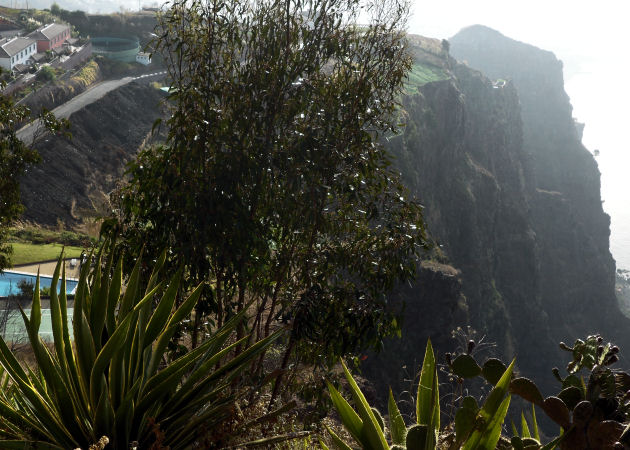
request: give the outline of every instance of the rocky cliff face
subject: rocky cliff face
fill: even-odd
[[[533,377],[546,392],[557,384],[549,377],[551,367],[564,365],[567,355],[561,355],[557,345],[562,339],[570,343],[576,338],[597,332],[620,344],[627,340],[630,323],[620,315],[614,293],[614,263],[608,249],[609,219],[600,207],[599,173],[591,154],[581,145],[579,131],[572,118],[570,102],[563,88],[561,64],[551,53],[521,44],[482,28],[480,34],[471,29],[451,39],[451,53],[471,67],[445,56],[441,65],[448,68],[450,78],[426,83],[402,100],[407,124],[404,134],[391,139],[391,147],[408,186],[425,206],[425,217],[429,231],[443,253],[443,259],[460,272],[461,292],[445,294],[440,284],[418,283],[414,300],[420,302],[434,294],[465,297],[471,326],[497,344],[496,353],[506,359],[516,356],[521,374]],[[436,315],[414,315],[407,309],[406,322],[418,328],[428,326],[432,340],[443,342],[450,329],[435,330]],[[368,365],[368,378],[379,371],[379,356]],[[418,340],[413,344],[419,365],[425,340]],[[427,39],[413,37],[413,46],[436,47]],[[380,370],[397,368],[388,355]],[[389,343],[390,350],[402,344]],[[441,353],[454,349],[441,347]]]
[[[540,295],[543,307],[554,325],[551,329],[553,340],[568,340],[585,333],[599,331],[607,338],[622,344],[628,340],[628,321],[621,316],[614,292],[615,266],[609,250],[610,219],[603,211],[600,193],[600,174],[594,159],[581,143],[582,124],[577,124],[571,115],[572,108],[564,88],[562,64],[552,53],[512,40],[487,27],[476,26],[465,29],[451,40],[453,56],[480,70],[493,79],[500,78],[512,80],[520,98],[523,124],[523,149],[532,155],[533,176],[531,182],[535,189],[532,205],[532,224],[536,233],[540,258]]]

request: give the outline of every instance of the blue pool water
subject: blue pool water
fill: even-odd
[[[19,294],[18,284],[21,280],[25,280],[35,285],[36,277],[37,276],[6,271],[0,275],[0,297],[5,297],[11,295]],[[51,287],[52,277],[40,276],[40,289],[46,287]],[[66,294],[72,294],[78,281],[66,280]],[[60,286],[58,290],[59,293]]]

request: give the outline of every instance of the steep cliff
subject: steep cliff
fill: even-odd
[[[494,32],[478,40],[464,33],[451,40],[451,53],[468,62],[471,67],[443,54],[441,63],[426,58],[417,48],[439,48],[439,41],[411,36],[417,66],[439,66],[449,76],[410,87],[403,101],[406,126],[403,134],[390,139],[391,150],[408,186],[422,203],[429,231],[440,247],[443,261],[458,271],[462,291],[445,292],[440,284],[426,279],[404,295],[408,302],[422,302],[436,296],[438,304],[448,304],[461,297],[467,303],[469,322],[478,332],[497,344],[495,353],[506,359],[516,356],[520,373],[535,378],[547,394],[556,384],[550,377],[550,368],[562,365],[566,357],[560,354],[557,343],[597,332],[620,344],[627,340],[630,323],[620,315],[614,295],[614,264],[608,249],[609,221],[601,207],[598,170],[593,159],[580,143],[579,130],[571,116],[571,107],[563,86],[561,65],[552,54],[510,40]],[[454,325],[458,320],[446,320],[438,314],[449,314],[446,309],[422,315],[416,305],[404,315],[409,328],[429,328],[423,334],[403,328],[403,343],[386,342],[386,356],[375,356],[366,367],[367,377],[396,385],[393,375],[380,375],[379,371],[397,369],[391,354],[401,355],[401,366],[410,364],[410,348],[415,348],[417,367],[428,334],[443,353],[451,330],[432,326],[437,322]],[[470,67],[486,69],[490,77]],[[477,61],[491,61],[485,66]]]
[[[628,341],[630,324],[620,313],[614,292],[615,276],[615,265],[609,250],[610,220],[603,210],[600,193],[600,174],[594,159],[581,143],[582,125],[576,123],[572,116],[572,107],[564,88],[562,64],[552,53],[508,38],[486,27],[474,26],[463,30],[451,40],[451,52],[453,56],[480,70],[493,79],[500,78],[512,80],[520,98],[523,124],[523,148],[532,155],[533,177],[531,181],[535,189],[532,205],[532,223],[536,233],[540,256],[540,279],[539,290],[543,306],[554,326],[550,329],[554,340],[568,340],[585,333],[598,331],[622,344]]]

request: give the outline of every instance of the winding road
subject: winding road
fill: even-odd
[[[52,111],[58,119],[67,118],[72,114],[103,97],[108,93],[116,89],[133,81],[164,75],[167,73],[163,71],[134,77],[130,76],[115,80],[104,81],[94,85],[87,90],[54,109]],[[40,133],[44,132],[41,126],[41,121],[37,119],[17,131],[17,137],[23,142],[27,144],[32,144],[36,133]]]

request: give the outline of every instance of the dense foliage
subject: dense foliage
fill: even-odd
[[[200,295],[200,286],[175,307],[181,276],[181,270],[167,284],[160,273],[166,253],[154,264],[151,278],[144,284],[140,276],[141,257],[137,262],[129,279],[123,280],[122,260],[115,263],[112,254],[103,261],[100,255],[95,261],[95,269],[90,272],[90,264],[84,264],[74,300],[73,317],[69,319],[64,273],[61,279],[61,294],[57,295],[62,257],[56,268],[51,288],[50,309],[54,340],[51,346],[44,343],[38,333],[42,319],[38,277],[29,318],[22,313],[36,362],[36,370],[22,366],[9,349],[4,340],[0,338],[0,436],[2,448],[24,448],[28,445],[50,449],[87,448],[104,437],[113,449],[144,448],[187,448],[206,439],[214,446],[238,437],[238,433],[221,436],[221,427],[234,416],[234,401],[250,388],[240,388],[237,378],[260,352],[280,336],[281,329],[234,357],[234,349],[246,339],[234,340],[234,330],[244,318],[244,313],[234,316],[210,335],[201,346],[175,361],[165,361],[165,352],[180,322],[187,319]]]
[[[619,347],[604,342],[600,335],[591,335],[585,340],[577,339],[573,348],[561,343],[559,347],[570,352],[572,357],[566,368],[568,374],[563,379],[556,367],[551,372],[561,384],[560,393],[544,398],[533,381],[518,375],[514,368],[514,361],[507,368],[501,361],[492,358],[479,365],[471,353],[476,343],[470,341],[467,351],[458,355],[447,354],[447,365],[451,375],[461,385],[465,379],[481,378],[493,387],[482,406],[478,406],[476,397],[462,394],[457,400],[459,404],[453,423],[441,429],[438,371],[431,343],[428,343],[419,379],[416,400],[416,423],[407,429],[390,389],[388,406],[389,420],[388,428],[377,410],[370,407],[360,389],[345,366],[344,370],[354,401],[354,409],[333,386],[329,384],[330,395],[344,426],[363,449],[471,449],[493,450],[497,448],[524,450],[626,449],[630,447],[630,374],[610,368],[618,359]],[[508,441],[504,423],[513,394],[532,404],[530,425],[521,412],[521,433],[512,422],[513,437]],[[561,428],[560,436],[543,445],[536,417],[536,408],[540,409]],[[344,450],[351,449],[350,445],[329,429],[335,447]],[[580,376],[582,369],[587,372],[586,377]]]
[[[33,164],[39,161],[39,156],[35,150],[31,149],[16,137],[17,126],[29,117],[29,109],[14,105],[9,97],[0,94],[0,271],[10,266],[9,257],[11,253],[11,247],[6,242],[9,227],[19,216],[23,208],[20,201],[19,179],[25,172],[29,164]]]
[[[403,31],[408,6],[400,1],[376,2],[358,0],[208,1],[174,1],[160,19],[157,46],[167,62],[171,86],[167,144],[143,151],[129,171],[131,180],[119,200],[124,243],[135,251],[143,245],[152,256],[161,248],[170,247],[169,262],[174,269],[184,263],[191,282],[207,278],[215,285],[214,296],[205,296],[198,309],[198,326],[204,313],[219,327],[232,314],[243,309],[247,299],[256,301],[250,325],[261,339],[277,319],[292,324],[292,333],[284,355],[284,366],[297,352],[304,360],[333,363],[337,356],[380,343],[380,338],[397,330],[394,312],[388,307],[386,293],[397,283],[414,278],[416,258],[425,244],[420,205],[410,200],[397,175],[389,166],[388,156],[380,141],[397,131],[395,110],[410,63]]]
[[[356,411],[330,383],[329,390],[336,409],[344,425],[363,449],[378,450],[431,450],[437,448],[440,437],[440,403],[437,365],[433,349],[429,340],[426,350],[418,384],[416,399],[416,424],[407,428],[390,389],[388,405],[389,425],[386,433],[385,424],[379,412],[369,406],[363,394],[344,364],[344,370],[354,401]],[[503,424],[510,402],[509,389],[514,363],[507,367],[503,367],[496,374],[495,385],[482,407],[478,406],[476,400],[472,397],[465,398],[459,412],[455,427],[456,434],[447,448],[470,450],[494,450],[500,438]],[[352,448],[329,428],[335,447],[344,450]],[[466,420],[460,420],[462,411]],[[321,447],[328,450],[327,446],[322,442]]]

